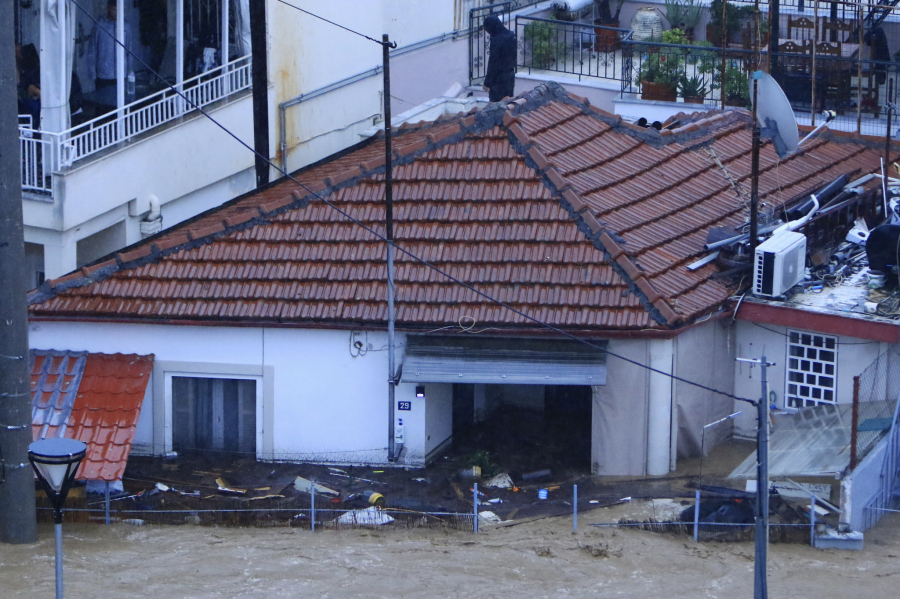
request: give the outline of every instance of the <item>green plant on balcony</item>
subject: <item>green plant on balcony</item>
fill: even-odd
[[[722,82],[721,71],[714,74],[711,89],[722,89],[722,94],[725,99],[725,104],[731,106],[748,107],[750,103],[750,95],[749,90],[748,77],[742,64],[738,61],[732,61],[726,67],[724,88],[722,88]]]
[[[689,77],[684,73],[678,81],[678,95],[684,98],[686,103],[692,103],[701,104],[708,92],[706,85],[706,78],[698,74]]]
[[[642,100],[674,101],[676,97],[676,87],[684,71],[687,50],[683,48],[669,48],[649,45],[642,48],[644,57],[639,74],[634,82],[640,84],[642,89]],[[688,43],[683,32],[676,28],[662,33],[662,42],[666,44],[673,44],[684,45]]]
[[[564,57],[567,49],[565,42],[559,41],[557,30],[549,23],[541,21],[532,21],[524,27],[524,42],[526,50],[530,52],[530,57],[526,59],[526,66],[534,68],[545,69],[550,67],[558,60]]]
[[[723,26],[723,0],[712,0],[709,7],[710,20],[707,26],[706,34],[707,40],[711,42],[718,47],[724,47],[730,42],[737,39],[740,33],[742,20],[753,16],[755,7],[748,5],[740,6],[727,1],[725,8],[725,21]]]
[[[702,18],[704,7],[699,0],[665,0],[665,18],[669,23],[671,28],[677,28],[683,30],[688,40],[693,40],[694,30]]]
[[[595,24],[615,27],[619,27],[619,16],[625,0],[597,0],[597,17],[594,21]],[[613,13],[612,8],[615,4],[615,12]]]

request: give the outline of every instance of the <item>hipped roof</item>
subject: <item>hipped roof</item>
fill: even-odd
[[[714,263],[690,272],[684,267],[700,257],[710,227],[740,225],[748,216],[751,133],[751,116],[744,110],[730,110],[685,118],[683,126],[659,132],[631,125],[551,83],[540,86],[513,101],[492,104],[480,111],[401,128],[393,142],[395,239],[399,246],[457,278],[539,320],[571,330],[658,330],[679,327],[718,309],[739,284],[715,277]],[[87,318],[312,326],[383,325],[387,317],[385,295],[385,244],[315,197],[313,191],[380,233],[384,233],[384,138],[380,137],[295,175],[305,188],[287,179],[168,230],[102,262],[48,282],[30,295],[32,317]],[[453,282],[399,251],[396,256],[397,326],[413,330],[472,322],[477,329],[530,330],[537,325]],[[760,195],[763,202],[782,202],[849,171],[875,172],[880,154],[861,142],[822,136],[782,161],[767,142],[761,153]]]

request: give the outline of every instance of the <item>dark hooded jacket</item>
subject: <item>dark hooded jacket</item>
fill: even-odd
[[[491,90],[492,101],[495,95],[494,90],[498,93],[503,93],[498,99],[512,95],[515,81],[515,74],[517,51],[515,34],[506,28],[498,17],[492,15],[485,18],[484,28],[491,37],[490,51],[484,85]]]

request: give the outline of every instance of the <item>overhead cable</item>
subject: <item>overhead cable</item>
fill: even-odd
[[[164,82],[166,86],[192,107],[244,147],[263,160],[272,168],[303,189],[311,196],[321,201],[351,222],[363,229],[377,239],[391,245],[398,251],[415,261],[488,301],[500,306],[533,323],[616,358],[649,371],[706,391],[736,400],[756,405],[757,400],[745,398],[686,379],[614,353],[609,350],[529,315],[501,300],[497,299],[444,271],[438,267],[398,245],[336,205],[312,190],[250,146],[191,100],[177,88],[169,83],[145,62],[115,37],[112,33],[101,27],[100,30],[111,37],[120,46],[151,73]],[[77,0],[69,0],[96,24],[100,24]]]
[[[321,20],[344,30],[374,42],[381,45],[385,42],[376,39],[324,18],[283,0],[276,0],[280,3],[313,17]],[[396,47],[396,43],[392,43],[391,47]]]

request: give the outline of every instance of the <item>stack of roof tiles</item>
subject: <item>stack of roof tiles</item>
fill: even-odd
[[[535,319],[561,327],[580,330],[654,329],[678,327],[716,310],[738,287],[717,277],[714,263],[691,272],[684,267],[702,256],[708,229],[743,224],[748,214],[751,133],[749,113],[733,110],[691,117],[683,127],[659,131],[636,128],[549,83],[509,103],[493,104],[479,112],[401,128],[394,141],[394,205],[398,326],[410,329],[451,325],[462,320],[509,331],[534,330]],[[385,320],[385,242],[349,219],[353,218],[381,235],[384,231],[384,141],[379,138],[294,176],[302,185],[285,179],[167,231],[105,261],[49,282],[30,295],[32,317],[107,317],[148,321],[199,321],[308,324],[382,324]],[[767,142],[761,153],[761,201],[778,204],[849,171],[875,172],[880,152],[859,142],[821,137],[782,161]],[[451,280],[425,262],[516,310],[511,310]]]
[[[113,481],[121,480],[133,442],[142,403],[153,366],[153,356],[96,354],[84,352],[31,350],[31,387],[33,412],[32,427],[34,440],[57,437],[76,439],[87,444],[87,453],[76,474],[76,479]]]

